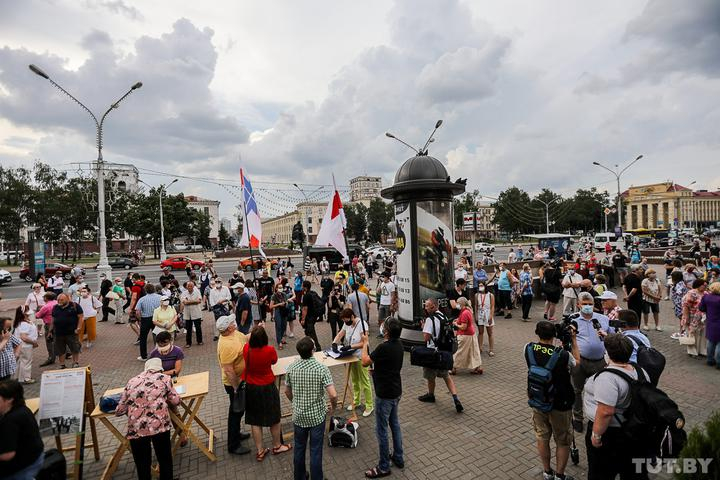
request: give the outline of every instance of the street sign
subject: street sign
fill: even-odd
[[[478,212],[464,212],[463,215],[463,231],[475,231],[476,229],[475,218]]]
[[[611,209],[606,207],[604,210],[604,214],[607,215],[611,213]]]

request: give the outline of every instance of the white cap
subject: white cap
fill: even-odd
[[[161,359],[156,357],[157,358],[152,358],[148,359],[145,363],[144,370],[147,371],[163,371],[162,363]]]
[[[219,317],[216,322],[216,326],[219,332],[224,332],[230,325],[235,323],[235,314],[231,314]]]
[[[597,298],[601,300],[617,300],[617,295],[613,292],[609,290],[605,290],[602,295],[598,296]]]

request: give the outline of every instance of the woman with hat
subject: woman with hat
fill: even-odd
[[[170,433],[172,425],[169,409],[180,404],[180,398],[173,387],[170,376],[164,374],[161,358],[151,358],[145,362],[145,367],[143,372],[129,380],[121,396],[116,412],[116,416],[127,415],[128,419],[126,436],[129,440],[130,446],[136,466],[138,479],[143,480],[151,480],[151,444],[159,465],[161,480],[173,480],[173,468]]]
[[[176,322],[177,324],[177,313],[174,308],[170,307],[170,297],[165,295],[161,297],[161,298],[159,307],[154,310],[153,314],[152,321],[155,326],[152,333],[153,333],[154,339],[161,331],[167,331],[173,336],[177,329]]]

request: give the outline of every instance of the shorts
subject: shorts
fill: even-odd
[[[423,367],[423,378],[427,380],[432,380],[436,378],[444,378],[442,379],[448,378],[449,374],[449,370],[442,370],[434,369],[426,367]]]
[[[135,323],[136,323],[140,320],[139,319],[137,315],[136,310],[131,310],[128,317],[128,321],[130,324]]]
[[[659,313],[659,303],[655,303],[644,301],[643,300],[643,305],[642,309],[643,313],[648,314],[652,312],[653,313]]]
[[[68,348],[72,354],[76,354],[80,353],[81,346],[79,341],[77,335],[74,334],[70,335],[55,335],[54,340],[54,350],[57,355],[62,355]]]
[[[551,436],[554,437],[557,447],[571,447],[573,437],[572,428],[572,410],[563,411],[555,410],[548,412],[542,412],[534,408],[532,410],[532,421],[537,440],[550,441]]]

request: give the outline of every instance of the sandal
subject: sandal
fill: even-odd
[[[495,355],[496,354],[492,351],[490,351],[488,355],[491,357],[494,357]]]
[[[381,471],[378,467],[374,467],[370,470],[365,472],[365,477],[368,478],[378,478],[385,477],[391,475],[391,471],[384,471],[386,472]]]
[[[268,453],[270,452],[270,448],[266,448],[261,451],[257,453],[256,454],[256,459],[258,462],[262,462],[267,454]]]
[[[483,369],[481,368],[478,368],[474,369],[470,372],[471,374],[482,375],[483,373]]]
[[[288,444],[281,444],[281,445],[272,449],[272,455],[276,455],[290,451],[293,447],[292,445]]]

